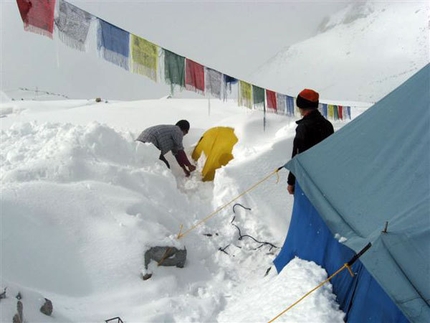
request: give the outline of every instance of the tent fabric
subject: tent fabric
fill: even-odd
[[[372,242],[372,248],[360,258],[365,268],[411,322],[430,322],[430,222],[430,72],[430,63],[400,86],[362,114],[324,141],[289,161],[285,166],[294,173],[303,191],[317,211],[333,235],[338,234],[345,238],[343,244],[355,252],[360,251],[368,242]],[[387,233],[382,232],[387,224]]]
[[[229,127],[215,127],[206,131],[200,139],[192,154],[192,158],[197,161],[204,152],[206,159],[202,172],[202,181],[212,181],[215,176],[215,170],[225,165],[233,158],[232,152],[233,146],[237,143],[238,139],[234,133],[234,129]]]
[[[299,184],[296,184],[293,212],[288,234],[280,253],[274,261],[275,266],[278,272],[291,260],[296,257],[313,261],[325,269],[329,276],[333,274],[353,257],[355,252],[338,241],[341,237],[335,238],[315,208],[301,189]],[[346,313],[345,321],[350,323],[375,322],[389,322],[408,323],[407,319],[387,294],[369,273],[359,259],[350,267],[355,274],[352,278],[348,270],[344,270],[331,280],[333,291],[337,296],[337,300],[341,309]]]

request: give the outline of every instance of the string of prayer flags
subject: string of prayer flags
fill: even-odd
[[[69,47],[82,51],[86,51],[86,42],[91,22],[95,17],[83,10],[63,0],[60,0],[59,5],[59,12],[58,16],[55,20],[55,25],[59,33],[60,40]]]
[[[290,96],[286,96],[286,115],[289,116],[294,116],[295,108],[294,98]]]
[[[204,66],[196,62],[186,58],[186,62],[185,85],[187,90],[193,91],[204,95],[205,89],[205,79]]]
[[[126,31],[115,26],[103,20],[99,19],[97,34],[97,49],[101,54],[104,59],[129,71],[129,55],[130,49],[129,42],[130,34]]]
[[[235,78],[205,66],[188,58],[183,57],[113,25],[69,3],[65,0],[59,0],[58,15],[54,18],[56,0],[17,0],[17,4],[24,26],[24,30],[38,33],[52,38],[54,26],[57,28],[60,40],[69,47],[82,51],[86,51],[87,38],[93,21],[97,21],[97,50],[104,59],[125,69],[146,76],[157,83],[159,76],[159,70],[164,69],[164,82],[170,85],[172,95],[175,85],[201,94],[209,94],[219,99],[227,100],[227,96],[232,93],[232,85],[239,83],[237,97],[239,105],[252,109],[262,107],[267,111],[292,117],[295,115],[295,98],[290,96],[275,92]],[[320,103],[319,108],[325,118],[337,120],[351,119],[351,107],[347,106]]]
[[[267,107],[268,109],[276,113],[277,109],[277,103],[276,96],[276,92],[272,91],[266,89],[266,93]]]
[[[185,77],[184,73],[185,67],[185,57],[176,54],[165,49],[164,50],[164,66],[165,70],[164,76],[166,83],[171,85],[171,91],[173,94],[174,86],[178,85],[181,89],[185,87]]]
[[[140,74],[146,76],[157,83],[158,67],[158,57],[159,47],[156,45],[138,36],[131,34],[131,60],[132,72]]]
[[[24,0],[17,0],[17,4],[22,20],[24,24],[24,30],[32,32],[46,36],[50,38],[53,38],[54,20],[55,0],[40,0],[36,1]]]
[[[251,84],[244,81],[239,80],[239,105],[244,106],[251,109],[252,107],[252,88]]]
[[[223,76],[224,92],[223,90],[224,96],[224,101],[227,100],[227,96],[230,92],[230,95],[232,90],[232,85],[238,83],[238,79],[235,78],[225,74]]]
[[[254,106],[265,106],[265,92],[263,88],[253,85],[252,86],[252,90],[253,102]]]
[[[206,79],[205,83],[206,87],[206,92],[209,93],[215,97],[219,99],[221,99],[222,87],[222,82],[223,78],[222,73],[210,68],[206,68]]]

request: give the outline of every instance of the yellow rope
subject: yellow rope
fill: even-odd
[[[291,305],[268,322],[268,323],[272,323],[273,322],[292,308],[313,292],[321,287],[326,283],[328,282],[339,273],[346,268],[347,268],[351,275],[354,276],[352,271],[349,266],[347,262],[344,265],[333,274],[324,281],[307,293],[294,303]]]
[[[279,176],[278,172],[284,167],[280,167],[274,171],[249,188],[229,202],[220,207],[215,211],[204,218],[187,230],[183,233],[182,232],[182,224],[181,227],[180,231],[178,234],[177,239],[180,239],[186,235],[200,225],[208,220],[217,213],[247,193],[266,180],[274,174],[278,174],[278,176],[277,183],[279,180]]]

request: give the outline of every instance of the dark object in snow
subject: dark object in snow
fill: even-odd
[[[175,247],[162,247],[156,246],[158,247],[152,247],[145,252],[145,269],[149,269],[148,268],[149,263],[153,260],[157,262],[159,266],[175,266],[179,268],[183,268],[185,263],[186,259],[187,252],[185,248],[183,249],[178,249]]]
[[[4,290],[0,295],[0,300],[4,298],[6,298],[6,291],[7,287],[5,287]]]
[[[105,320],[106,323],[110,322],[114,320],[116,320],[116,323],[123,323],[122,319],[119,317],[115,317],[107,320]]]
[[[151,278],[152,276],[152,274],[150,273],[146,273],[144,276],[142,273],[141,277],[143,280],[147,280]]]
[[[49,299],[45,298],[45,302],[43,306],[40,308],[40,312],[41,312],[46,315],[49,316],[51,315],[53,311],[53,307],[52,303]]]
[[[14,315],[13,319],[13,323],[22,323],[23,321],[23,305],[21,301],[19,300],[18,299],[17,306],[17,313]],[[20,295],[19,293],[17,296],[17,298],[19,294]]]

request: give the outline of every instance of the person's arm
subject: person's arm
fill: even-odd
[[[301,152],[305,150],[304,148],[305,138],[305,127],[299,125],[296,130],[296,135],[293,142],[292,158]],[[296,179],[293,173],[290,171],[288,175],[287,184],[288,184],[287,189],[288,193],[293,195],[294,193],[295,183]]]
[[[190,173],[194,171],[196,168],[195,166],[190,163],[188,159],[184,150],[181,150],[177,151],[176,155],[174,155],[178,163],[184,171],[186,175],[186,177],[190,176]]]

